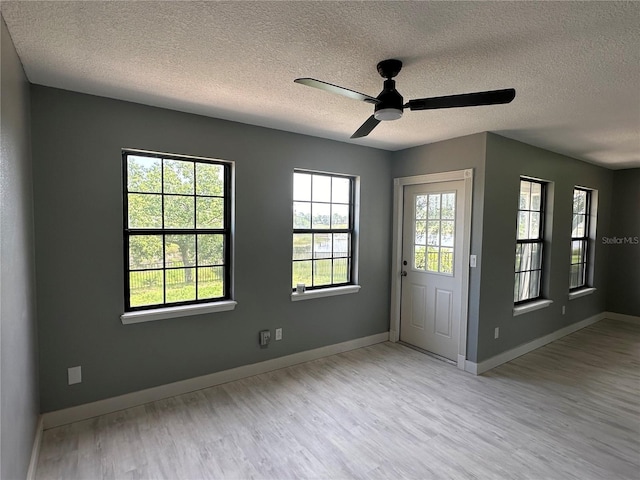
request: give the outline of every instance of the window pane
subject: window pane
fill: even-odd
[[[294,228],[311,228],[311,203],[305,202],[293,202],[293,220]]]
[[[531,269],[542,269],[542,244],[537,243],[535,244],[531,244]]]
[[[347,204],[350,203],[350,181],[348,178],[332,177],[332,202],[339,203],[343,203]]]
[[[224,166],[220,165],[197,162],[195,163],[196,175],[196,194],[201,195],[224,196]]]
[[[185,161],[164,159],[163,162],[164,167],[163,172],[163,184],[165,193],[184,194],[194,194],[194,163],[189,161]]]
[[[453,248],[449,248],[443,247],[441,250],[440,267],[439,271],[442,273],[446,273],[453,274]]]
[[[164,228],[194,228],[194,197],[182,196],[165,196],[164,201],[165,209]]]
[[[144,271],[130,272],[129,277],[130,301],[130,307],[135,307],[160,304],[164,303],[164,291],[163,270],[152,270],[150,271]]]
[[[344,228],[343,229],[349,228],[349,205],[333,204],[331,207],[332,211],[331,228],[336,229]]]
[[[523,250],[524,244],[516,244],[516,254],[515,271],[517,272],[521,270],[522,268],[522,264]]]
[[[529,238],[534,239],[540,239],[540,235],[541,231],[540,226],[540,213],[536,212],[531,212],[530,215]]]
[[[531,201],[530,210],[541,211],[542,189],[542,184],[533,182],[531,185]]]
[[[586,212],[587,196],[587,192],[583,190],[574,189],[573,208],[573,212],[577,214],[585,214]]]
[[[219,228],[224,228],[224,198],[204,197],[196,197],[196,228],[208,228],[212,229]]]
[[[540,271],[537,270],[530,272],[529,291],[528,298],[537,298],[539,295],[539,287]]]
[[[583,260],[583,242],[579,240],[575,240],[577,241],[572,241],[572,252],[571,263],[574,264],[581,263]]]
[[[345,257],[350,256],[350,244],[351,238],[350,234],[344,233],[340,233],[336,234],[333,234],[333,257]]]
[[[195,235],[186,234],[188,235],[167,235],[165,238],[165,268],[192,266],[195,264]]]
[[[323,175],[312,175],[312,200],[315,202],[331,202],[331,177]]]
[[[224,235],[214,234],[209,235],[207,234],[199,234],[197,237],[197,263],[199,266],[210,265],[220,265],[224,264]]]
[[[427,232],[428,238],[427,244],[438,246],[440,243],[440,221],[428,221],[428,228]]]
[[[330,204],[318,203],[312,203],[312,228],[317,229],[330,229]]]
[[[427,195],[417,195],[415,201],[415,218],[421,220],[427,220]]]
[[[128,191],[137,192],[151,192],[160,193],[162,188],[161,169],[160,158],[127,155],[127,187]]]
[[[517,284],[518,290],[516,296],[516,301],[520,301],[524,300],[528,298],[527,296],[529,291],[529,272],[522,272],[515,274],[518,278]]]
[[[132,229],[139,228],[162,228],[162,195],[138,194],[128,194],[128,228]]]
[[[529,235],[529,212],[522,212],[521,210],[518,214],[518,239],[527,239],[531,238]]]
[[[349,259],[345,258],[333,259],[333,283],[347,283],[349,280],[349,269],[348,267]]]
[[[447,193],[442,195],[441,214],[442,219],[455,219],[455,199],[456,193]]]
[[[519,286],[520,274],[518,273],[515,274],[514,291],[514,302],[516,302],[520,300],[519,297]]]
[[[426,227],[427,221],[415,221],[415,244],[424,245],[426,244]]]
[[[570,276],[570,288],[576,288],[581,286],[584,284],[583,279],[583,264],[577,264],[575,265],[571,265]]]
[[[453,247],[454,243],[454,221],[441,221],[441,246]]]
[[[293,234],[293,260],[306,259],[312,259],[312,234]]]
[[[195,269],[191,268],[185,269],[172,269],[166,270],[166,302],[170,303],[196,300]]]
[[[321,260],[313,260],[313,286],[327,285],[332,283],[332,259],[325,259]]]
[[[531,182],[521,181],[520,184],[519,210],[530,210],[531,186]]]
[[[312,285],[312,261],[297,261],[293,262],[293,266],[292,287],[294,288],[300,283],[310,286]]]
[[[414,268],[420,270],[426,270],[426,246],[415,246],[414,257]]]
[[[218,267],[204,267],[198,268],[198,274],[197,293],[198,299],[218,298],[224,296],[224,267],[220,266]]]
[[[440,194],[430,194],[428,197],[428,219],[436,219],[440,218]]]
[[[332,255],[332,235],[329,233],[325,234],[313,234],[313,258],[330,258]]]
[[[572,237],[584,237],[585,235],[586,218],[585,215],[579,214],[574,214],[572,224]]]
[[[163,260],[162,235],[136,235],[129,238],[129,266],[131,270],[153,269],[164,268]]]
[[[427,252],[427,271],[439,272],[439,260],[440,248],[436,247],[429,246]]]
[[[311,201],[311,174],[294,173],[294,181],[293,196],[293,200],[302,201]]]

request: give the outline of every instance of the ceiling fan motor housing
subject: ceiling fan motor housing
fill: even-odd
[[[403,97],[395,88],[395,81],[391,79],[384,80],[384,88],[377,98],[380,102],[375,105],[374,116],[378,121],[385,121],[396,120],[402,117],[403,111]]]

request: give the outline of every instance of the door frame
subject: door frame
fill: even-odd
[[[458,344],[457,367],[463,371],[465,367],[468,320],[469,279],[469,257],[470,253],[473,181],[473,169],[466,169],[453,171],[396,178],[394,180],[393,210],[392,267],[390,327],[389,338],[392,342],[399,342],[400,326],[400,316],[402,285],[401,279],[402,265],[404,197],[404,187],[411,185],[463,180],[465,199],[464,205],[465,215],[462,234],[463,238],[462,257],[467,267],[462,269],[462,283],[460,324]]]

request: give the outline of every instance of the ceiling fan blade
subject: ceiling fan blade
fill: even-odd
[[[352,90],[332,84],[311,78],[299,78],[294,80],[294,82],[304,85],[316,88],[347,97],[355,100],[362,101],[373,104],[379,103],[379,100],[374,97]]]
[[[380,121],[375,118],[372,114],[361,126],[354,134],[350,137],[351,139],[364,137],[368,135],[380,122]]]
[[[421,110],[450,108],[489,105],[510,103],[515,97],[515,89],[506,89],[446,96],[410,100],[404,107],[412,110]]]

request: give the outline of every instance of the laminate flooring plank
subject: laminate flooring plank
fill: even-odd
[[[92,480],[309,479],[411,479],[608,480],[640,480],[640,325],[604,320],[477,377],[404,346],[387,342],[314,361],[44,431],[36,479]]]

